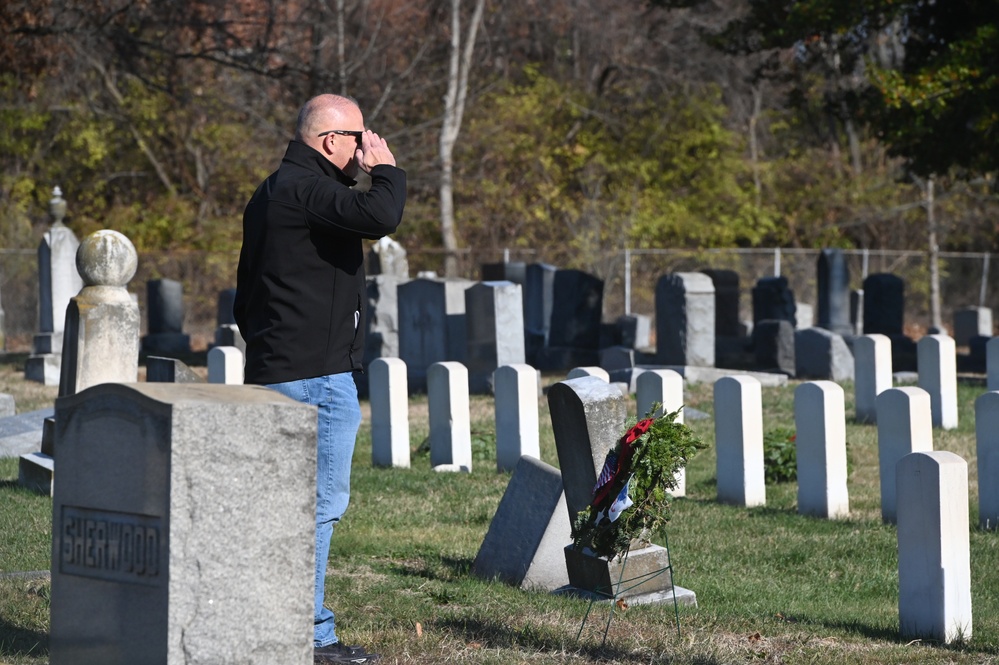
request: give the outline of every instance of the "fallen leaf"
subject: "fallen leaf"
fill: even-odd
[[[761,635],[759,632],[755,632],[755,633],[749,636],[748,639],[750,643],[756,643],[760,641],[761,639]]]
[[[626,611],[629,607],[627,603],[622,599],[618,599],[616,602],[616,606],[622,611]]]
[[[422,626],[420,622],[415,622],[415,626],[416,634],[418,638],[422,637],[423,631]]]
[[[482,647],[482,644],[477,642],[473,642],[469,644],[469,647],[473,648],[478,649]]]

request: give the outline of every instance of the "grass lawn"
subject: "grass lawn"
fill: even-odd
[[[343,640],[379,651],[387,663],[671,663],[697,665],[737,663],[999,663],[999,534],[978,531],[973,401],[984,387],[960,386],[960,429],[934,433],[934,448],[953,451],[969,461],[974,632],[970,641],[950,646],[898,639],[898,589],[895,527],[880,523],[876,426],[847,424],[852,516],[835,522],[797,515],[795,483],[768,485],[766,507],[747,509],[716,504],[713,419],[686,421],[710,445],[687,468],[687,497],[674,501],[669,537],[676,583],[697,593],[698,608],[680,608],[681,636],[676,635],[672,605],[632,607],[614,614],[606,644],[601,646],[608,607],[597,607],[580,640],[576,639],[588,603],[577,599],[521,590],[471,577],[468,572],[510,477],[495,471],[494,430],[491,398],[472,397],[474,471],[470,474],[436,474],[429,470],[429,455],[421,446],[428,433],[426,397],[411,399],[412,469],[376,469],[371,466],[369,420],[366,416],[355,453],[351,507],[334,536],[327,588]],[[47,664],[49,580],[43,576],[10,576],[12,572],[48,570],[51,500],[18,489],[16,460],[0,460],[0,664]],[[793,427],[793,385],[763,391],[765,430]],[[0,391],[16,394],[20,411],[46,406],[43,400],[23,409],[19,384],[16,364],[0,364]],[[545,398],[540,399],[542,459],[558,466]],[[712,414],[711,385],[688,386],[687,405]],[[852,386],[846,386],[848,418],[852,416]]]

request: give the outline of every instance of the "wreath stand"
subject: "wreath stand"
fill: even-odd
[[[672,581],[673,568],[672,560],[669,556],[668,539],[664,531],[662,534],[669,564],[663,568],[631,578],[625,578],[626,565],[630,547],[621,554],[622,563],[618,581],[614,584],[613,593],[606,593],[599,589],[593,591],[589,605],[577,635],[577,642],[579,641],[594,605],[597,601],[610,600],[610,608],[601,643],[601,647],[605,646],[611,622],[614,616],[615,609],[629,591],[643,584],[648,581],[668,572],[671,577],[670,590],[673,598],[675,621],[678,639],[681,635],[680,624],[675,585]]]

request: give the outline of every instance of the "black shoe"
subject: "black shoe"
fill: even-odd
[[[348,646],[338,642],[333,644],[322,647],[318,647],[314,649],[314,664],[327,663],[346,663],[359,664],[370,663],[379,660],[380,656],[376,654],[367,653],[362,646]]]

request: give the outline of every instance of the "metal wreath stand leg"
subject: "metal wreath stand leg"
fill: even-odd
[[[671,584],[670,588],[672,595],[678,639],[681,635],[678,607],[675,586],[672,577],[673,571],[672,560],[669,553],[668,538],[663,531],[664,546],[669,564],[663,568],[632,578],[624,578],[630,547],[621,554],[622,564],[618,580],[614,586],[613,593],[604,593],[598,590],[594,592],[598,597],[591,597],[589,605],[577,635],[577,642],[579,641],[593,606],[597,601],[606,599],[611,601],[609,614],[604,630],[601,647],[605,645],[610,626],[618,601],[625,593],[667,572],[670,572]]]

